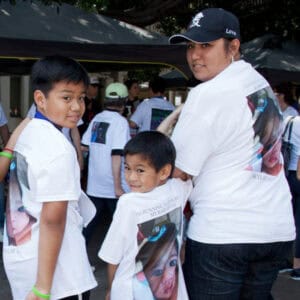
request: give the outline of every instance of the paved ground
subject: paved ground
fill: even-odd
[[[107,225],[101,227],[95,234],[88,248],[91,264],[96,267],[95,274],[96,278],[98,282],[98,287],[92,291],[90,300],[103,300],[104,298],[106,283],[106,268],[104,263],[98,259],[97,255],[98,249],[100,244],[103,239]],[[275,283],[272,292],[274,300],[300,300],[300,281],[295,281],[289,278],[288,273],[279,274],[278,278]],[[12,299],[9,287],[3,268],[2,260],[1,258],[0,263],[0,300],[12,300]],[[2,246],[0,252],[2,258]]]

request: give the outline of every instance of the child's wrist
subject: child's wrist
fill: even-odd
[[[31,290],[33,294],[42,299],[50,299],[51,295],[49,292],[41,288],[37,288],[36,285],[34,285]]]

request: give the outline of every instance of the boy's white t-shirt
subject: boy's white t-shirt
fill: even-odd
[[[177,297],[171,299],[185,300],[188,299],[182,274],[181,265],[179,261],[179,254],[182,237],[182,227],[183,209],[190,193],[192,185],[191,181],[184,182],[178,179],[169,179],[166,184],[162,185],[147,193],[128,193],[120,197],[111,225],[99,252],[99,257],[106,262],[111,264],[118,265],[112,285],[111,294],[111,300],[140,300],[158,299],[153,296],[155,287],[151,283],[151,278],[150,274],[157,276],[159,281],[169,293],[177,293]],[[178,277],[169,277],[169,287],[166,287],[162,275],[167,270],[171,270],[169,273]],[[146,261],[148,261],[149,269],[147,272]],[[152,271],[150,267],[151,263],[154,266]],[[171,240],[166,240],[168,236]],[[154,262],[150,263],[153,258]],[[176,250],[175,243],[178,248]],[[169,245],[166,249],[165,245]]]
[[[138,132],[150,130],[155,130],[163,120],[165,118],[172,112],[175,108],[173,104],[167,100],[161,97],[153,97],[155,98],[146,99],[139,104],[130,119],[132,121],[139,127]]]
[[[83,135],[81,144],[89,146],[88,180],[87,183],[87,194],[95,197],[112,198],[116,198],[114,187],[114,182],[112,170],[112,150],[122,150],[127,142],[130,138],[129,133],[129,126],[127,120],[117,112],[113,111],[105,110],[102,112],[97,114],[90,123],[86,131]],[[121,173],[122,186],[125,191],[129,191],[124,178],[123,169]]]
[[[193,176],[194,186],[190,199],[193,212],[188,229],[188,237],[198,242],[218,244],[237,243],[263,243],[294,240],[295,231],[291,203],[291,197],[288,185],[284,175],[280,147],[272,146],[272,150],[277,151],[275,156],[277,169],[275,174],[265,173],[262,153],[264,140],[260,135],[264,136],[262,132],[267,126],[260,128],[259,135],[255,137],[254,125],[257,119],[262,120],[265,113],[273,107],[278,119],[277,129],[269,136],[277,140],[272,144],[277,145],[281,137],[282,127],[282,118],[276,98],[265,79],[254,70],[251,65],[241,60],[233,63],[213,79],[198,85],[190,91],[186,102],[173,132],[172,139],[177,150],[176,167]]]
[[[36,281],[36,277],[38,257],[38,246],[40,218],[43,202],[60,201],[68,201],[67,219],[62,243],[55,271],[51,293],[51,299],[57,299],[79,294],[93,288],[97,285],[89,263],[84,238],[82,234],[83,219],[80,214],[78,201],[81,194],[80,179],[80,172],[76,154],[74,148],[57,128],[48,121],[39,119],[33,119],[22,132],[15,147],[14,158],[11,164],[10,175],[8,205],[6,215],[6,226],[3,244],[3,261],[14,299],[19,300],[24,299]]]

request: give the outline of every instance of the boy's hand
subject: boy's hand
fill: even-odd
[[[125,193],[123,189],[121,188],[123,187],[115,187],[115,192],[116,198],[118,198],[124,194]]]

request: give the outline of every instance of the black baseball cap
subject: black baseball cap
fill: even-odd
[[[186,32],[182,34],[175,34],[169,38],[169,42],[173,44],[190,41],[198,43],[205,43],[210,42],[216,40],[220,38],[235,39],[240,39],[240,30],[239,21],[237,17],[233,14],[221,8],[209,8],[203,10],[195,15],[189,25]]]

